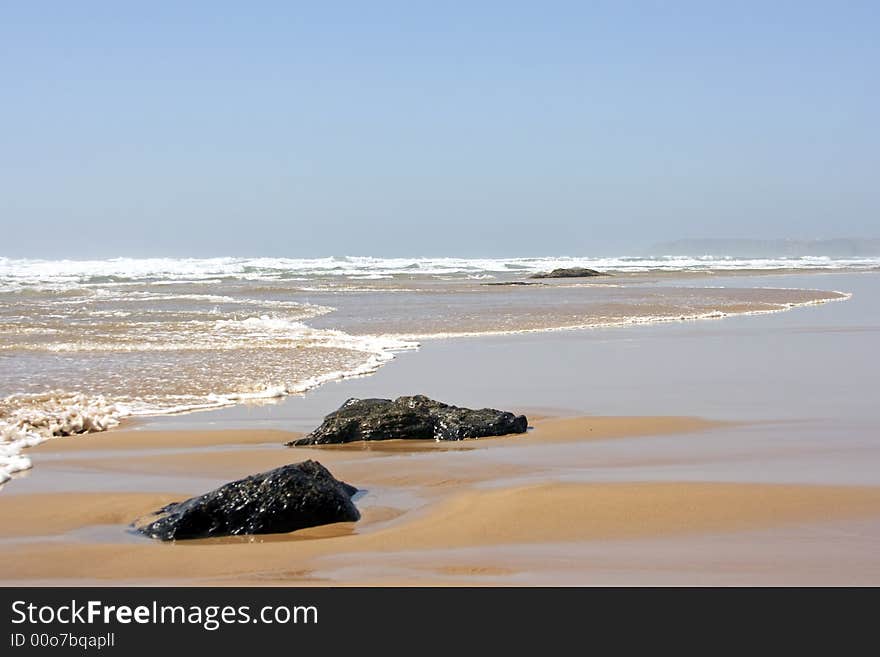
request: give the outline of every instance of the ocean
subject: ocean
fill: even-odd
[[[31,465],[24,449],[50,438],[111,429],[128,417],[181,413],[245,403],[270,403],[286,396],[304,393],[328,381],[370,374],[402,352],[412,351],[428,340],[715,319],[744,314],[775,313],[799,306],[847,299],[845,291],[762,286],[763,275],[786,272],[878,270],[880,258],[835,259],[818,257],[766,259],[666,256],[650,258],[520,258],[498,259],[341,257],[313,259],[259,258],[62,260],[58,261],[0,258],[0,482]],[[573,266],[591,267],[609,275],[583,279],[530,279],[536,273]]]

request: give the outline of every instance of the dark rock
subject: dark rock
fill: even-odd
[[[283,533],[325,524],[358,520],[360,515],[350,498],[358,489],[334,478],[326,468],[316,461],[309,460],[299,463],[287,465],[226,484],[204,495],[168,505],[146,519],[147,524],[135,524],[136,530],[152,538],[164,540],[187,539],[250,534]]]
[[[510,281],[506,282],[493,282],[481,283],[481,285],[490,286],[521,286],[544,285],[541,283],[530,282],[522,281]]]
[[[574,267],[572,268],[561,268],[555,269],[548,273],[537,273],[529,277],[535,279],[554,278],[576,278],[602,276],[608,275],[596,270],[580,267]]]
[[[326,416],[321,426],[303,438],[289,442],[287,446],[346,443],[356,441],[408,439],[458,440],[526,432],[528,422],[525,416],[492,409],[476,410],[451,406],[428,398],[422,395],[401,397],[395,400],[383,399],[349,399],[336,411]]]

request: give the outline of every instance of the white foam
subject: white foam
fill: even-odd
[[[13,395],[0,401],[0,483],[7,481],[14,473],[29,469],[32,465],[31,460],[22,454],[22,450],[58,436],[66,436],[107,430],[118,425],[121,419],[129,414],[129,410],[100,396],[89,398],[81,394],[54,391],[49,393],[26,395]]]
[[[275,340],[283,338],[311,346],[352,350],[379,355],[391,352],[418,348],[418,344],[406,339],[393,336],[353,335],[338,330],[313,328],[301,322],[271,315],[262,315],[232,320],[217,320],[214,324],[214,328],[219,331],[245,331],[250,338],[266,337]]]

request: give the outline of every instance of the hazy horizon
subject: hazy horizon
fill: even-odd
[[[544,3],[530,7],[496,3],[414,6],[410,3],[349,4],[337,8],[269,3],[257,7],[160,3],[141,8],[87,1],[45,9],[34,4],[0,8],[0,76],[9,100],[0,107],[4,131],[0,152],[1,256],[43,258],[282,256],[491,257],[642,254],[661,241],[712,238],[795,239],[876,238],[880,201],[880,135],[875,127],[880,105],[875,83],[880,51],[874,28],[880,16],[877,3],[718,4]]]
[[[482,254],[478,253],[469,254],[420,252],[385,254],[354,252],[297,254],[240,252],[194,253],[155,253],[139,254],[125,253],[94,255],[79,254],[52,257],[46,256],[25,256],[0,252],[0,259],[16,260],[77,261],[136,260],[183,260],[187,259],[202,260],[232,259],[237,260],[277,259],[284,260],[313,260],[374,258],[378,260],[424,260],[461,259],[465,260],[570,259],[592,259],[684,257],[731,257],[736,259],[765,258],[829,257],[833,259],[860,258],[880,258],[880,239],[852,240],[848,238],[833,238],[815,241],[823,244],[840,241],[856,243],[865,247],[848,250],[839,248],[817,249],[802,248],[784,249],[782,243],[791,242],[797,243],[812,242],[792,239],[751,240],[747,238],[726,238],[692,239],[687,238],[662,242],[640,249],[618,250],[535,252]],[[717,248],[667,248],[671,244],[715,242],[728,243]],[[751,250],[747,247],[737,246],[738,242],[765,243],[763,247]]]
[[[433,252],[406,252],[390,254],[381,254],[357,252],[341,253],[327,253],[319,252],[307,254],[234,252],[200,253],[158,253],[136,254],[126,253],[95,255],[67,255],[62,257],[24,256],[0,252],[0,258],[31,260],[69,260],[73,261],[127,259],[229,259],[241,260],[267,258],[319,260],[335,258],[418,259],[484,259],[488,260],[560,258],[604,258],[690,256],[726,256],[738,258],[825,256],[835,258],[880,256],[880,238],[831,237],[826,239],[804,240],[793,238],[774,238],[763,240],[739,237],[720,238],[685,238],[666,240],[638,248],[635,244],[627,250],[610,249],[579,252],[561,250],[557,252],[517,252],[486,254],[476,253],[468,254]],[[709,242],[712,248],[705,248]]]

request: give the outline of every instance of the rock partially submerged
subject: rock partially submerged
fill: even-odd
[[[532,279],[559,278],[576,278],[602,276],[608,275],[593,269],[578,267],[570,268],[557,268],[548,273],[538,273],[531,276]]]
[[[395,400],[385,399],[349,399],[336,411],[326,416],[321,426],[302,438],[286,443],[289,446],[348,443],[348,442],[396,439],[417,439],[456,440],[520,433],[527,431],[528,422],[525,416],[488,408],[476,410],[448,405],[428,398],[422,395],[400,397]]]
[[[284,533],[318,525],[359,520],[360,514],[350,498],[357,492],[356,488],[334,478],[326,468],[316,461],[309,460],[299,463],[287,465],[226,484],[204,495],[168,505],[146,519],[148,524],[136,524],[134,529],[150,537],[166,541],[171,540],[254,534]]]

